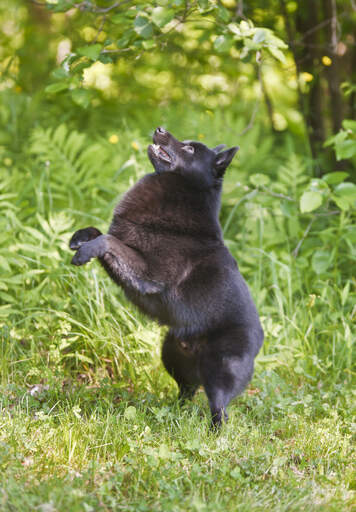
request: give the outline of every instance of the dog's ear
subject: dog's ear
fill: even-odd
[[[215,168],[217,172],[218,176],[222,176],[224,173],[226,169],[231,162],[234,156],[239,149],[240,148],[236,146],[217,154],[215,158],[214,165]]]
[[[212,151],[216,152],[214,153],[218,153],[227,146],[226,145],[226,144],[221,144],[219,145],[214,148],[212,148]]]

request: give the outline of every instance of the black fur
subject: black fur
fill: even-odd
[[[198,386],[202,383],[208,397],[214,426],[219,426],[223,419],[227,420],[226,407],[232,398],[243,391],[253,374],[254,359],[263,342],[263,333],[256,309],[247,286],[239,271],[235,261],[224,244],[218,218],[223,175],[238,148],[233,148],[220,152],[224,145],[211,149],[198,142],[180,142],[162,128],[157,128],[153,138],[155,144],[148,147],[148,154],[156,173],[145,175],[123,198],[117,206],[107,236],[92,227],[77,231],[70,240],[70,247],[77,251],[72,260],[74,265],[83,265],[96,256],[112,279],[123,288],[128,298],[149,316],[170,327],[163,344],[162,357],[165,367],[178,383],[180,398],[192,397]]]

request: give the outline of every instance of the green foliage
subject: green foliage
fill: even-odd
[[[353,182],[344,181],[348,174],[344,172],[333,172],[324,175],[322,179],[312,179],[309,184],[307,189],[303,194],[300,200],[300,207],[302,212],[310,212],[318,209],[323,203],[327,204],[332,201],[342,210],[347,210],[355,206],[356,196],[356,186]]]
[[[337,134],[333,136],[328,138],[324,145],[326,146],[331,146],[335,149],[336,155],[337,160],[350,159],[356,155],[356,121],[352,120],[345,119],[342,124],[343,128]]]
[[[238,57],[245,60],[251,53],[257,60],[261,60],[261,54],[266,51],[280,62],[285,62],[285,56],[282,50],[287,49],[287,45],[268,28],[255,27],[251,20],[238,21],[238,17],[233,11],[213,1],[199,2],[162,2],[157,5],[153,3],[138,2],[128,7],[120,3],[114,3],[105,8],[94,2],[75,3],[65,0],[52,1],[48,0],[41,4],[54,13],[70,11],[76,17],[75,9],[87,12],[92,34],[92,41],[84,46],[75,46],[57,69],[51,74],[55,82],[46,87],[45,91],[50,95],[69,91],[74,102],[86,108],[89,104],[83,93],[78,94],[83,83],[84,70],[96,62],[107,64],[116,62],[123,54],[129,59],[141,57],[143,53],[156,49],[164,54],[164,62],[167,58],[167,47],[178,46],[189,46],[192,33],[199,32],[199,42],[203,43],[205,56],[214,52],[227,56],[233,49]],[[102,19],[98,27],[97,18]]]
[[[355,247],[354,120],[344,120],[343,129],[326,143],[343,162],[342,171],[330,160],[322,177],[313,177],[296,95],[299,78],[291,73],[291,55],[276,34],[286,39],[281,16],[271,17],[271,3],[249,2],[214,1],[137,3],[63,0],[46,2],[48,10],[34,2],[15,0],[0,7],[1,74],[0,113],[0,509],[56,511],[133,510],[191,511],[312,510],[351,510],[355,499],[354,460],[354,395]],[[118,199],[150,168],[146,152],[154,127],[162,124],[181,139],[198,139],[211,146],[221,143],[242,147],[225,177],[221,216],[225,240],[250,286],[262,319],[267,339],[256,361],[256,373],[248,390],[230,405],[230,420],[219,437],[208,432],[209,413],[205,395],[199,393],[191,404],[178,406],[175,385],[160,363],[160,340],[165,330],[138,313],[95,261],[80,269],[71,266],[68,242],[74,230],[92,224],[105,232]],[[266,98],[259,77],[263,79],[272,100],[272,113],[262,105]],[[295,12],[295,2],[286,2],[287,12]],[[278,133],[271,131],[270,114]]]
[[[149,141],[147,136],[132,129],[121,127],[114,135],[98,136],[93,139],[61,123],[57,128],[35,127],[29,135],[23,158],[2,169],[2,191],[0,207],[7,214],[2,217],[3,240],[0,255],[0,265],[3,275],[0,293],[3,325],[15,339],[26,339],[25,349],[16,348],[13,358],[30,348],[36,360],[36,348],[32,344],[37,338],[38,350],[48,352],[53,368],[94,372],[107,365],[106,360],[116,361],[110,371],[121,379],[125,375],[138,384],[154,371],[150,361],[144,375],[132,368],[132,356],[137,351],[125,343],[133,338],[145,362],[138,360],[137,369],[151,360],[153,345],[156,359],[158,348],[153,341],[158,331],[139,316],[94,264],[75,273],[69,264],[68,241],[73,230],[78,227],[93,224],[105,230],[118,197],[147,169],[146,145]],[[280,372],[293,366],[298,369],[294,379],[299,380],[300,372],[315,380],[322,379],[331,386],[342,376],[348,380],[351,369],[351,326],[353,293],[350,272],[355,259],[356,232],[353,222],[355,210],[354,185],[347,181],[347,173],[329,173],[319,180],[309,178],[303,159],[292,151],[281,163],[280,156],[271,152],[272,143],[257,127],[241,136],[241,154],[226,177],[221,221],[226,240],[251,285],[265,324],[267,339],[260,363],[274,369],[283,362]],[[216,143],[216,133],[220,133],[227,119],[206,115],[210,123],[204,122],[207,142]],[[193,117],[190,113],[177,131],[185,132]],[[263,173],[259,172],[268,153],[270,162]],[[5,354],[14,349],[6,341]],[[2,375],[6,383],[10,377],[8,370]],[[178,113],[171,111],[172,123]],[[234,144],[230,134],[225,142]],[[310,193],[318,198],[310,203]],[[331,364],[334,371],[326,373]]]
[[[22,125],[28,132],[17,153],[3,149],[0,192],[1,227],[0,266],[0,363],[1,385],[0,483],[3,510],[16,509],[21,501],[23,509],[76,510],[116,509],[125,501],[125,510],[236,510],[236,502],[243,502],[246,511],[264,508],[290,511],[292,499],[297,511],[315,501],[327,508],[347,511],[353,498],[351,426],[354,341],[352,335],[355,294],[350,270],[355,260],[354,202],[341,209],[333,199],[338,187],[347,184],[347,173],[331,173],[313,183],[303,160],[288,138],[274,150],[273,138],[257,125],[240,137],[241,151],[226,175],[221,219],[226,240],[251,287],[263,321],[266,339],[251,388],[230,406],[230,421],[218,438],[208,432],[209,415],[205,396],[199,393],[194,402],[178,407],[175,386],[164,370],[159,358],[161,329],[137,312],[95,262],[81,269],[71,267],[68,242],[73,231],[88,224],[106,230],[115,202],[149,167],[146,152],[152,120],[136,122],[107,121],[101,134],[95,133],[98,118],[95,110],[83,131],[58,122],[56,126]],[[242,131],[243,121],[232,114],[187,112],[171,108],[166,118],[167,127],[183,138],[186,133],[195,138],[201,135],[208,144],[235,143],[235,133],[225,131],[227,123]],[[300,211],[300,200],[309,189],[324,194],[321,206],[310,212]]]

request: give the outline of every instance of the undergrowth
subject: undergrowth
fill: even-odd
[[[311,178],[308,160],[290,138],[277,142],[258,125],[235,140],[245,124],[226,114],[197,113],[181,117],[178,128],[174,123],[177,111],[162,112],[166,127],[182,138],[197,138],[210,145],[239,143],[241,150],[226,178],[221,216],[225,239],[251,289],[261,316],[266,336],[264,347],[257,359],[255,376],[248,390],[230,405],[230,419],[218,437],[208,431],[208,411],[204,393],[199,393],[192,403],[180,408],[176,401],[176,387],[160,363],[160,342],[164,331],[135,310],[94,261],[81,269],[71,268],[68,242],[73,231],[91,224],[105,231],[117,200],[137,179],[150,170],[146,149],[153,126],[117,121],[93,135],[93,124],[78,132],[70,123],[31,125],[21,147],[9,144],[0,148],[0,230],[0,379],[2,392],[0,399],[0,509],[53,511],[132,510],[351,510],[356,486],[353,473],[354,397],[352,386],[354,380],[352,324],[356,316],[354,283],[351,271],[355,259],[356,233],[352,200],[337,204],[340,185],[350,182],[347,173],[333,173],[320,180]],[[323,200],[317,208],[301,211],[301,199],[306,192],[316,192]]]

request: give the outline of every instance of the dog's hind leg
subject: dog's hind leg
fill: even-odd
[[[179,399],[183,401],[192,398],[200,383],[199,379],[198,370],[197,357],[193,349],[193,345],[189,343],[176,338],[171,331],[169,331],[164,341],[162,349],[162,360],[165,367],[168,372],[177,382],[179,389]]]
[[[226,408],[232,399],[243,391],[252,377],[254,364],[254,356],[247,351],[241,354],[241,347],[238,340],[228,339],[216,339],[205,345],[199,360],[199,368],[202,382],[208,398],[212,419],[212,427],[216,428],[221,426],[223,420],[227,421],[228,417]]]

